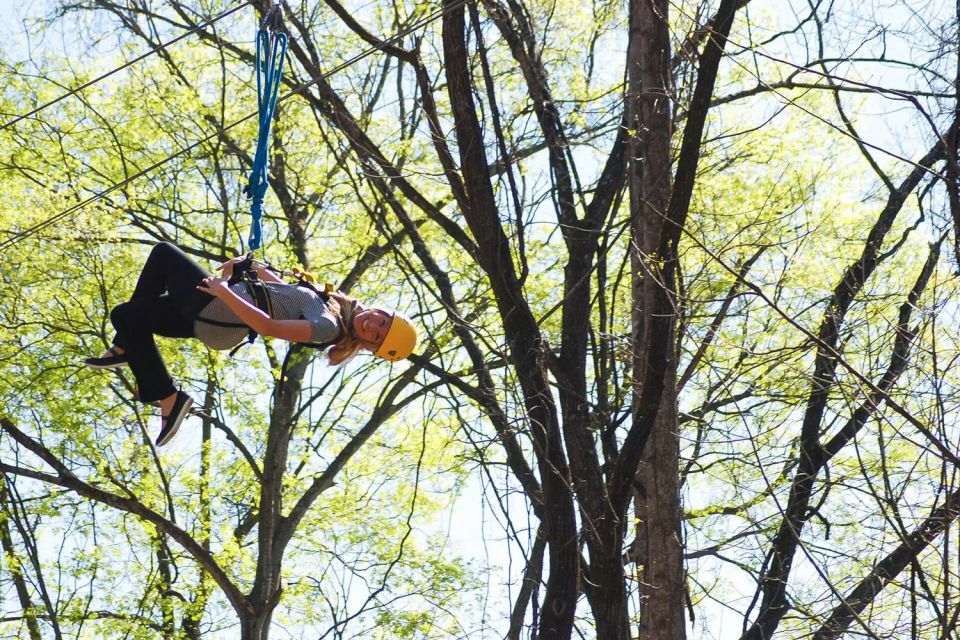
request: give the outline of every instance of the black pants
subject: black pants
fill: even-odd
[[[185,338],[194,337],[194,321],[198,314],[213,298],[208,294],[195,288],[209,274],[172,243],[162,242],[153,248],[142,270],[130,300],[115,307],[111,312],[111,320],[117,332],[113,343],[126,351],[130,368],[137,382],[140,400],[145,403],[159,400],[175,392],[175,387],[155,343],[154,336]]]

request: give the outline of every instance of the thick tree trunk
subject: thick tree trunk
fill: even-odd
[[[631,134],[630,196],[632,237],[634,374],[634,418],[638,413],[639,390],[646,375],[647,345],[651,339],[649,318],[655,307],[656,288],[667,285],[653,275],[652,260],[660,258],[656,254],[670,197],[671,153],[671,125],[669,91],[670,43],[667,19],[669,4],[663,0],[633,0],[631,4],[628,97],[629,129]],[[676,364],[675,341],[676,323],[673,319],[668,334],[670,342],[659,413],[645,451],[638,479],[642,489],[635,503],[637,507],[638,569],[641,587],[640,638],[679,639],[686,637],[683,609],[684,575],[680,529],[678,436],[676,401]]]
[[[685,598],[685,574],[682,551],[681,513],[679,495],[679,456],[676,399],[676,372],[668,371],[661,410],[647,446],[639,478],[645,494],[637,499],[642,506],[644,516],[637,522],[638,538],[645,543],[640,552],[638,565],[641,599],[640,640],[679,640],[685,638],[684,602]]]
[[[616,640],[632,640],[629,621],[628,598],[622,555],[623,543],[623,526],[598,526],[602,555],[591,562],[589,577],[594,594],[591,598],[591,607],[597,631],[597,638]]]
[[[240,621],[240,640],[268,640],[272,615],[272,609],[271,609],[251,615],[242,615]]]

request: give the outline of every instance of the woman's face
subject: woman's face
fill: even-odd
[[[365,308],[356,312],[353,318],[353,331],[357,337],[371,345],[371,350],[378,348],[384,339],[392,321],[392,314],[381,308]]]

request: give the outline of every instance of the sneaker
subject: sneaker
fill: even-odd
[[[128,359],[125,353],[121,354],[116,351],[115,347],[110,347],[102,356],[86,358],[84,361],[87,366],[96,369],[109,369],[121,367],[128,363]]]
[[[162,416],[162,429],[156,440],[156,446],[162,446],[168,442],[176,433],[181,423],[186,416],[194,401],[189,395],[182,391],[178,390],[174,404],[170,412],[167,416]]]

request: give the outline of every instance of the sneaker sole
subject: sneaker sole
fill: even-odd
[[[156,442],[156,446],[164,446],[176,434],[183,420],[186,416],[194,402],[189,396],[185,402],[182,410],[169,428],[168,432],[162,435]]]
[[[103,370],[123,367],[129,364],[126,362],[106,364],[94,364],[89,362],[85,363],[88,368]]]

